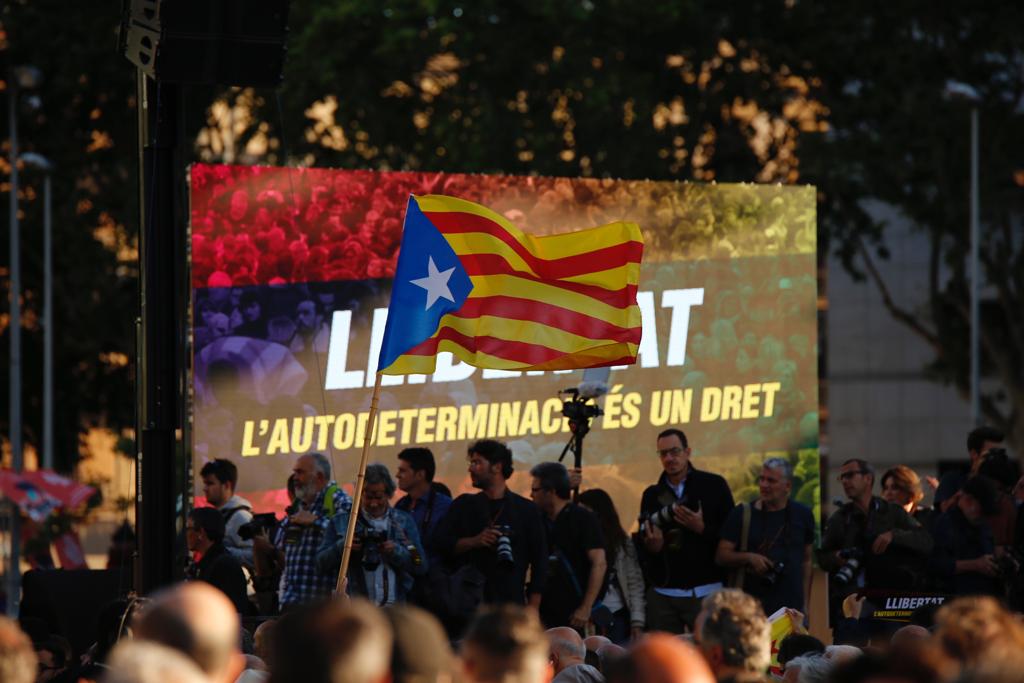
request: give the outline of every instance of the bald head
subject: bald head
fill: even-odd
[[[644,638],[633,650],[630,656],[633,661],[634,680],[640,683],[715,683],[715,678],[701,653],[694,647],[668,634],[655,633]]]
[[[593,635],[585,638],[582,640],[587,651],[595,652],[595,653],[599,651],[601,647],[613,643],[610,639],[604,636],[598,635]]]
[[[927,629],[919,625],[912,624],[901,627],[893,633],[890,643],[892,647],[897,647],[912,646],[920,641],[927,640],[931,634]]]
[[[215,683],[233,681],[245,666],[239,647],[240,622],[233,605],[223,592],[204,582],[195,582],[178,585],[157,593],[148,607],[139,614],[135,623],[135,633],[137,638],[162,644],[183,653],[193,660]]]
[[[550,651],[556,674],[570,666],[585,663],[586,650],[583,639],[574,629],[566,627],[557,627],[546,631],[550,646]]]

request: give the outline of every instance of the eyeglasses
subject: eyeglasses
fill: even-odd
[[[680,453],[684,450],[682,447],[673,447],[669,448],[656,450],[659,457],[664,457],[670,455],[676,455]]]
[[[867,471],[863,470],[857,470],[855,471],[851,471],[840,473],[837,480],[842,481],[850,479],[856,475],[864,475],[868,473]]]

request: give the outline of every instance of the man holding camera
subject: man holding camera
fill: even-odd
[[[334,514],[352,509],[351,499],[331,478],[331,463],[323,454],[311,453],[298,458],[293,468],[297,511],[284,519],[278,527],[274,545],[284,554],[285,562],[281,582],[279,603],[282,611],[331,595],[335,587],[337,577],[320,571],[316,555],[326,530]],[[256,540],[260,545],[266,541]]]
[[[871,466],[863,459],[849,459],[840,467],[839,480],[849,501],[833,513],[827,523],[820,548],[816,551],[819,564],[832,574],[833,586],[841,590],[833,590],[833,598],[840,600],[860,585],[873,588],[912,589],[920,576],[923,560],[932,549],[932,538],[924,528],[899,505],[872,495],[874,472]]]
[[[690,461],[691,451],[684,433],[677,429],[667,429],[657,436],[657,451],[663,470],[658,482],[644,490],[641,502],[641,535],[645,552],[643,558],[650,587],[647,596],[647,629],[677,633],[692,631],[704,597],[722,588],[723,571],[715,562],[721,524],[734,506],[733,497],[726,482],[721,476],[696,469]]]
[[[348,574],[348,594],[363,596],[375,604],[385,606],[404,601],[412,588],[415,577],[427,573],[427,562],[414,519],[407,513],[391,507],[389,502],[396,489],[387,467],[379,462],[366,467],[359,515],[352,544],[352,553]],[[335,514],[327,528],[317,554],[317,561],[322,574],[337,576],[344,548],[351,510],[345,509]]]
[[[530,472],[532,478],[531,497],[546,517],[549,547],[548,575],[540,607],[542,622],[549,628],[569,626],[583,631],[592,618],[592,611],[602,591],[607,567],[603,540],[599,521],[593,513],[570,501],[571,490],[569,472],[561,463],[545,462],[534,466]],[[604,626],[610,626],[612,613],[604,608],[606,618]],[[602,620],[595,615],[595,623]]]
[[[218,458],[204,464],[200,472],[204,494],[209,505],[217,509],[224,519],[226,529],[223,540],[224,548],[244,566],[252,568],[253,564],[253,539],[243,539],[239,534],[239,528],[252,520],[253,516],[251,503],[235,493],[238,480],[238,468],[231,460]]]
[[[540,511],[532,502],[508,490],[507,481],[513,472],[512,453],[504,444],[490,440],[480,440],[468,449],[468,469],[473,487],[482,490],[477,494],[463,494],[454,501],[448,513],[439,524],[433,540],[436,550],[450,562],[460,567],[471,566],[482,575],[482,601],[486,603],[526,603],[539,608],[544,589],[548,554],[545,533]],[[525,585],[528,570],[530,574],[530,584]]]
[[[935,544],[928,566],[944,592],[954,595],[985,595],[1002,596],[1001,574],[1017,572],[1012,556],[1006,555],[997,558],[991,527],[985,517],[997,513],[998,490],[995,483],[986,476],[979,475],[968,479],[955,498],[955,504],[937,518],[933,528]]]
[[[399,463],[396,473],[397,485],[406,495],[395,504],[396,509],[409,513],[415,521],[422,542],[430,559],[435,560],[437,556],[432,544],[432,535],[441,519],[446,515],[452,503],[452,498],[436,490],[433,484],[436,466],[433,454],[429,449],[420,447],[402,449],[398,456]]]
[[[742,589],[760,600],[765,614],[770,615],[780,608],[789,607],[808,615],[807,605],[812,575],[811,556],[815,533],[815,523],[811,509],[790,499],[792,484],[792,466],[784,458],[770,458],[764,462],[759,479],[759,499],[750,504],[744,503],[735,507],[724,522],[716,555],[717,564],[734,570],[732,586]]]
[[[960,491],[970,476],[975,475],[989,451],[1000,447],[1005,438],[1003,433],[995,428],[987,426],[981,426],[972,430],[968,435],[966,444],[969,460],[968,467],[964,469],[956,469],[946,473],[937,487],[934,497],[934,507],[940,512],[944,512],[956,505],[955,494]]]

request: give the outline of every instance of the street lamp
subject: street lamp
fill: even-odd
[[[51,183],[54,166],[49,159],[37,153],[28,152],[21,155],[20,159],[26,167],[35,169],[44,173],[44,228],[43,251],[44,273],[43,328],[44,333],[43,392],[43,469],[53,469],[54,465],[53,416],[54,401],[53,388],[53,302],[52,241],[52,202]]]
[[[979,304],[980,276],[979,242],[980,238],[979,163],[979,106],[981,98],[977,90],[966,83],[950,80],[945,84],[944,95],[949,100],[963,100],[970,104],[970,272],[970,407],[972,424],[977,427],[981,422],[980,399],[980,349],[979,338],[980,310]]]
[[[10,165],[10,228],[9,243],[10,265],[9,273],[10,307],[9,333],[10,337],[9,422],[9,438],[12,456],[12,468],[18,473],[23,468],[21,383],[20,248],[20,238],[18,216],[18,147],[17,120],[19,91],[37,88],[41,82],[41,73],[36,67],[23,66],[11,68],[8,75],[8,94]],[[20,517],[16,506],[12,506],[9,530],[10,534],[10,549],[7,582],[7,613],[11,616],[17,615],[20,592]]]

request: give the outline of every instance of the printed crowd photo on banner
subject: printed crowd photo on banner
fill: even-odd
[[[320,451],[332,460],[336,481],[351,489],[357,470],[386,323],[409,198],[442,195],[480,204],[523,233],[541,237],[621,222],[636,223],[642,233],[643,259],[635,295],[643,321],[635,365],[613,365],[606,394],[597,400],[605,415],[594,420],[584,448],[583,488],[600,487],[611,493],[623,515],[636,520],[641,492],[662,472],[654,441],[661,430],[677,426],[688,434],[696,467],[723,474],[739,501],[756,499],[759,465],[768,457],[786,457],[794,466],[794,499],[811,507],[819,518],[816,217],[814,188],[665,182],[194,165],[190,174],[192,307],[192,441],[195,471],[212,458],[229,458],[240,468],[238,491],[260,511],[281,512],[288,503],[285,485],[297,455]],[[559,458],[571,436],[559,392],[580,385],[582,370],[521,371],[477,368],[441,351],[432,374],[384,375],[369,459],[395,465],[398,451],[412,445],[430,447],[438,461],[437,478],[457,493],[471,490],[466,464],[466,446],[483,437],[507,442],[514,454],[516,471],[509,485],[519,493],[529,492],[531,465]],[[549,307],[552,320],[580,313],[571,299],[548,300],[538,291],[536,306]],[[425,255],[418,279],[425,283],[435,276]]]

